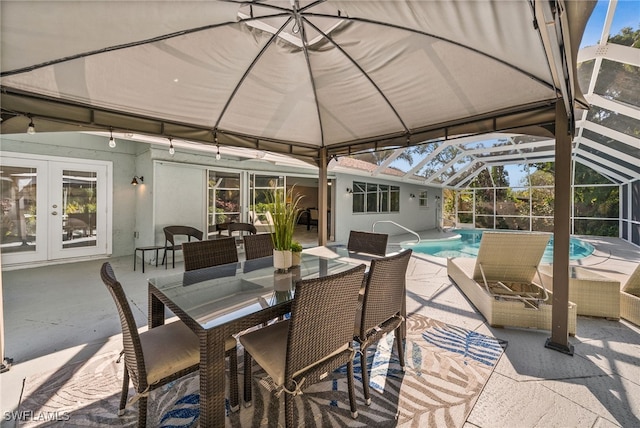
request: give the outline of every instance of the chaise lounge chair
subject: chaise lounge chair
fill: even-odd
[[[496,327],[508,326],[551,330],[551,294],[543,284],[538,268],[550,235],[545,233],[495,232],[483,232],[477,259],[463,258],[449,258],[447,264],[448,275],[456,284],[471,302],[482,314],[490,325]],[[569,301],[569,334],[576,335],[576,305]]]

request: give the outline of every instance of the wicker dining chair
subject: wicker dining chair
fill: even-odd
[[[237,249],[234,237],[229,237],[210,240],[183,243],[182,246],[185,267],[185,271],[189,271],[214,266],[238,262],[238,258]]]
[[[267,233],[265,234],[247,235],[243,236],[245,255],[246,260],[250,260],[265,257],[272,256],[274,247],[271,233]]]
[[[171,250],[172,256],[172,267],[175,268],[175,251],[183,249],[181,243],[176,241],[176,237],[182,236],[186,237],[187,241],[191,242],[192,237],[200,241],[203,239],[203,232],[191,226],[168,226],[163,228],[165,236],[164,253],[162,263],[166,269],[168,265],[167,252]]]
[[[246,236],[246,232],[251,235],[256,235],[257,231],[256,227],[252,224],[248,223],[230,223],[227,228],[228,234],[230,236],[232,236],[234,232],[238,232],[239,236]]]
[[[106,262],[101,267],[101,278],[115,301],[121,323],[123,337],[124,371],[122,391],[118,414],[122,415],[127,404],[129,381],[133,383],[135,394],[130,403],[138,401],[138,427],[145,427],[147,416],[147,393],[199,369],[200,347],[197,335],[182,321],[171,322],[139,333],[128,301],[121,284],[117,280],[110,263]],[[230,362],[230,405],[232,410],[239,409],[237,370],[237,343],[235,337],[229,337],[225,342],[226,355]]]
[[[403,310],[403,302],[405,298],[405,279],[408,263],[412,253],[411,249],[392,256],[372,260],[366,280],[362,303],[356,316],[354,339],[360,346],[360,355],[362,378],[365,401],[367,405],[371,405],[367,359],[367,350],[368,346],[378,341],[386,334],[395,330],[395,340],[400,364],[404,371],[405,366],[401,327],[404,321]]]
[[[360,231],[350,231],[347,247],[348,251],[371,254],[373,255],[384,256],[386,255],[386,251],[388,239],[388,235],[386,234]]]
[[[290,318],[247,333],[240,336],[240,341],[245,349],[245,402],[251,402],[252,377],[251,373],[252,357],[266,371],[280,391],[285,391],[285,407],[286,427],[303,426],[301,422],[294,426],[294,417],[295,395],[301,394],[301,389],[318,382],[343,365],[347,364],[347,374],[350,408],[353,419],[357,417],[355,395],[353,362],[355,350],[351,347],[353,335],[352,329],[358,304],[358,295],[365,269],[363,264],[344,272],[319,278],[297,281],[295,289],[295,296],[292,303]]]

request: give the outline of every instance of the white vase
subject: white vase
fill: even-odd
[[[292,265],[292,254],[290,250],[274,250],[273,257],[274,267],[279,270],[283,271],[289,269]]]
[[[301,252],[295,251],[297,252],[292,252],[292,266],[299,266],[301,263]]]

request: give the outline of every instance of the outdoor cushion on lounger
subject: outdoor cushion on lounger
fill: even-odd
[[[531,232],[483,232],[477,259],[449,258],[447,264],[448,275],[464,293],[471,302],[483,315],[492,326],[513,326],[551,330],[551,294],[542,283],[538,268],[550,235],[545,233]],[[569,301],[569,334],[576,335],[576,305]]]

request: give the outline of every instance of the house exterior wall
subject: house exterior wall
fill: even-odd
[[[350,230],[371,231],[375,222],[382,221],[392,221],[414,231],[433,229],[438,226],[436,212],[438,201],[435,196],[442,197],[441,189],[396,181],[391,181],[376,177],[346,174],[342,172],[335,172],[336,176],[335,242],[347,243]],[[353,181],[370,183],[395,185],[400,187],[400,211],[387,213],[353,213],[352,200],[352,195],[347,192],[347,188],[353,189]],[[375,232],[387,233],[391,235],[398,235],[408,233],[407,231],[392,224],[386,223],[381,223],[375,226]],[[428,190],[428,207],[420,207],[417,195],[423,190]],[[415,194],[416,198],[410,198],[409,194]]]

